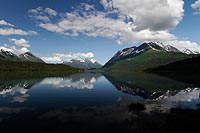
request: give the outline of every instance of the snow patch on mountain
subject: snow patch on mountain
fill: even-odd
[[[94,64],[96,61],[97,60],[91,59],[89,60]]]
[[[186,54],[200,54],[199,52],[190,50],[191,49],[187,49],[185,48],[182,52]]]
[[[10,56],[14,55],[11,50],[3,47],[4,48],[0,48],[0,52],[8,56]]]
[[[37,57],[30,52],[26,52],[26,53],[19,55],[20,58],[28,60],[33,62],[37,62],[44,63],[44,61],[38,57]]]

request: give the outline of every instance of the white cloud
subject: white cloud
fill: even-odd
[[[174,41],[169,41],[168,43],[177,48],[181,51],[183,51],[185,49],[190,49],[188,50],[200,52],[200,45],[198,43],[189,41],[190,40],[183,40],[181,41],[177,40],[172,40]]]
[[[86,11],[93,10],[94,10],[94,6],[93,5],[85,4],[84,3],[85,9]]]
[[[14,43],[16,46],[29,47],[30,47],[29,43],[30,42],[22,38],[20,39],[16,39],[12,38],[12,39],[9,40]]]
[[[197,9],[195,8],[200,8],[200,0],[196,0],[198,1],[194,1],[196,2],[191,5],[193,7],[191,8]]]
[[[8,28],[0,28],[0,35],[6,36],[13,35],[37,35],[38,33],[34,31],[25,31],[20,29]]]
[[[45,8],[45,12],[52,16],[56,16],[57,14],[58,13],[54,10],[50,8]]]
[[[0,49],[2,49],[6,51],[9,51],[17,55],[19,55],[29,51],[28,47],[29,48],[30,47],[29,43],[30,42],[22,38],[21,39],[17,39],[11,38],[13,39],[9,39],[9,41],[14,43],[16,45],[9,46],[11,45],[5,44],[2,46],[0,46]]]
[[[8,26],[13,27],[15,26],[9,23],[4,20],[0,20],[0,26],[3,25],[4,26]]]
[[[196,0],[198,1],[194,1],[196,2],[194,3],[190,6],[194,9],[197,9],[197,11],[192,14],[199,15],[200,15],[200,0]]]
[[[113,1],[111,0],[102,0],[99,2],[103,5],[104,9],[108,10],[112,10],[113,8]]]
[[[46,22],[50,21],[49,17],[45,16],[38,15],[34,17],[35,19],[40,20]]]
[[[163,1],[157,0],[113,0],[113,7],[118,9],[121,15],[124,15],[132,18],[134,22],[133,22],[136,27],[137,30],[140,30],[149,29],[153,31],[167,30],[176,27],[182,19],[184,14],[184,10],[183,8],[184,4],[184,0],[161,0]]]
[[[38,25],[43,28],[49,31],[59,33],[68,36],[78,36],[81,34],[92,37],[96,37],[98,36],[110,38],[117,38],[119,43],[134,43],[140,41],[154,40],[165,41],[176,39],[175,35],[171,34],[169,30],[176,27],[182,19],[184,12],[183,6],[185,1],[181,0],[162,0],[164,1],[156,0],[128,0],[124,1],[120,0],[101,0],[100,2],[105,9],[102,11],[95,9],[93,5],[84,4],[80,4],[77,8],[70,12],[62,13],[55,13],[56,17],[54,17],[48,13],[46,8],[40,7],[33,9],[29,10],[30,17],[38,21]],[[41,20],[35,16],[41,15],[48,18],[50,20]],[[49,12],[52,9],[48,8]],[[115,18],[109,16],[116,16]]]
[[[28,31],[25,31],[21,29],[12,28],[14,27],[14,25],[9,23],[4,20],[0,20],[0,35],[6,36],[13,35],[35,35],[39,34],[35,31],[30,31],[32,30]]]
[[[49,31],[62,34],[66,36],[78,36],[81,34],[91,37],[96,37],[98,36],[116,39],[119,44],[132,43],[147,41],[157,41],[170,42],[174,46],[180,49],[186,48],[190,48],[191,50],[200,51],[198,43],[187,41],[179,41],[177,37],[174,34],[170,33],[170,30],[176,27],[180,22],[183,18],[184,14],[184,0],[126,0],[101,0],[100,3],[104,6],[104,11],[98,10],[92,5],[85,4],[81,4],[72,11],[64,13],[56,13],[59,14],[63,14],[55,17],[49,17],[46,13],[45,8],[39,7],[40,9],[35,9],[36,14],[42,14],[50,19],[49,21],[41,21],[36,18],[39,26]],[[57,55],[52,56],[47,59],[61,61],[62,59]],[[194,8],[199,8],[199,1],[197,1],[191,6]],[[34,17],[34,12],[29,15]],[[116,17],[109,17],[114,16]]]
[[[14,51],[12,52],[18,55],[22,54],[29,51],[29,49],[25,47],[19,48],[14,47],[16,46],[10,46],[10,50],[11,49]]]
[[[39,7],[35,9],[31,9],[27,12],[29,12],[29,17],[31,17],[33,19],[39,20],[43,22],[50,22],[50,18],[53,17],[57,16],[57,12],[54,10],[50,8],[47,8]]]
[[[87,58],[92,59],[94,56],[94,54],[90,52],[86,53],[75,53],[65,54],[57,53],[54,55],[50,57],[42,57],[42,58],[45,62],[52,63],[62,63],[64,61],[68,61],[72,59],[83,59]]]

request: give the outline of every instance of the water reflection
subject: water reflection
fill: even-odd
[[[41,82],[41,79],[31,79],[29,80],[17,80],[5,81],[1,81],[0,84],[0,95],[7,95],[5,94],[15,95],[17,93],[23,94],[22,95],[27,93],[27,91],[37,84]]]
[[[59,127],[57,132],[64,130],[65,131],[87,131],[92,129],[92,132],[99,131],[103,129],[114,131],[122,131],[120,132],[155,129],[166,130],[167,127],[171,126],[175,123],[182,123],[182,117],[187,121],[200,117],[199,107],[200,103],[200,88],[184,81],[179,81],[164,77],[152,74],[140,73],[114,73],[110,74],[106,73],[102,74],[96,73],[84,73],[80,74],[76,74],[64,77],[51,77],[35,79],[23,79],[0,81],[0,128],[4,131],[20,131],[20,125],[26,125],[25,128],[38,132],[42,131],[42,132],[54,130],[55,127]],[[193,110],[193,112],[184,111],[187,109]],[[174,116],[178,116],[176,120],[174,120]],[[8,127],[14,127],[12,128],[6,128],[5,124]],[[24,120],[19,122],[19,118]],[[90,126],[88,130],[88,125]]]
[[[14,103],[15,102],[22,103],[28,100],[29,94],[27,94],[29,90],[37,84],[41,82],[41,79],[31,79],[29,80],[17,80],[5,81],[1,81],[0,84],[0,94],[2,97],[6,97],[10,96],[11,98],[10,102]]]
[[[81,73],[83,74],[78,74],[72,75],[68,77],[60,78],[46,78],[39,84],[46,85],[50,85],[56,88],[65,88],[82,89],[92,89],[94,88],[94,84],[98,79],[101,75],[102,76],[101,74],[87,73]]]
[[[123,73],[114,73],[110,74],[104,74],[111,83],[120,91],[124,93],[127,93],[136,97],[141,97],[131,101],[133,105],[134,104],[138,104],[142,105],[145,109],[141,111],[146,112],[169,112],[172,108],[187,109],[191,109],[195,110],[199,109],[200,101],[200,88],[192,87],[193,85],[190,83],[173,80],[168,78],[152,74],[144,73],[135,73],[131,74]]]
[[[41,79],[16,80],[6,81],[0,81],[0,93],[1,97],[10,98],[9,103],[22,103],[27,101],[30,96],[36,95],[28,92],[28,91],[35,87],[37,93],[37,88],[46,88],[46,92],[43,92],[48,94],[48,88],[54,88],[52,89],[60,88],[67,89],[65,88],[76,89],[95,89],[93,95],[98,95],[97,99],[99,97],[103,97],[107,96],[107,99],[117,100],[117,104],[122,103],[122,99],[128,99],[128,103],[138,103],[143,105],[145,109],[144,112],[158,111],[163,112],[168,112],[172,108],[179,108],[183,109],[188,108],[195,110],[199,108],[200,100],[199,96],[200,94],[200,89],[193,87],[185,82],[178,81],[156,75],[143,73],[131,73],[133,74],[120,73],[104,74],[105,77],[102,83],[98,83],[101,82],[97,79],[104,76],[99,73],[83,73],[79,74],[76,74],[65,77],[53,77]],[[79,94],[81,92],[75,91],[76,92],[69,92],[74,96],[78,94],[80,97],[87,97],[94,101],[95,97],[88,96],[90,92],[83,94]],[[114,91],[110,85],[109,87],[109,81],[116,88],[119,92]],[[97,87],[96,83],[101,84],[101,88]],[[53,92],[60,94],[58,90],[54,90]],[[72,97],[72,99],[77,101],[76,97]],[[120,95],[123,93],[128,95]],[[107,79],[108,81],[104,81]]]

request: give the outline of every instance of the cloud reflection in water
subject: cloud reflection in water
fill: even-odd
[[[62,78],[46,78],[39,84],[46,85],[50,85],[56,88],[65,88],[82,89],[92,89],[94,88],[94,84],[101,75],[100,74],[96,74],[89,73],[85,74],[82,74],[72,75],[68,77]]]

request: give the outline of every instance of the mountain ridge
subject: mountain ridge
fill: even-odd
[[[20,54],[19,57],[25,59],[30,60],[28,61],[36,62],[45,63],[41,58],[37,57],[30,52],[25,52],[24,54]]]
[[[164,65],[175,62],[181,60],[193,57],[194,55],[194,53],[190,54],[187,54],[182,52],[176,48],[170,45],[162,43],[163,42],[147,42],[143,43],[137,47],[133,46],[135,47],[126,48],[117,52],[103,67],[106,71],[106,69],[117,71],[115,70],[143,70],[155,67],[162,65]]]
[[[19,55],[19,56],[10,51],[2,49],[0,49],[0,60],[7,61],[23,62],[32,62],[45,63],[42,59],[36,56],[30,52],[26,52],[22,54]]]
[[[115,62],[121,60],[135,57],[151,49],[157,51],[174,52],[182,52],[180,51],[176,48],[170,45],[165,45],[161,42],[146,42],[144,43],[143,43],[137,47],[135,46],[128,48],[126,48],[117,52],[104,66],[105,67],[107,67],[111,65]]]
[[[91,69],[100,68],[103,66],[101,64],[96,61],[92,59],[87,59],[79,60],[73,59],[68,62],[63,62],[63,64],[69,65],[69,66],[82,69]]]

